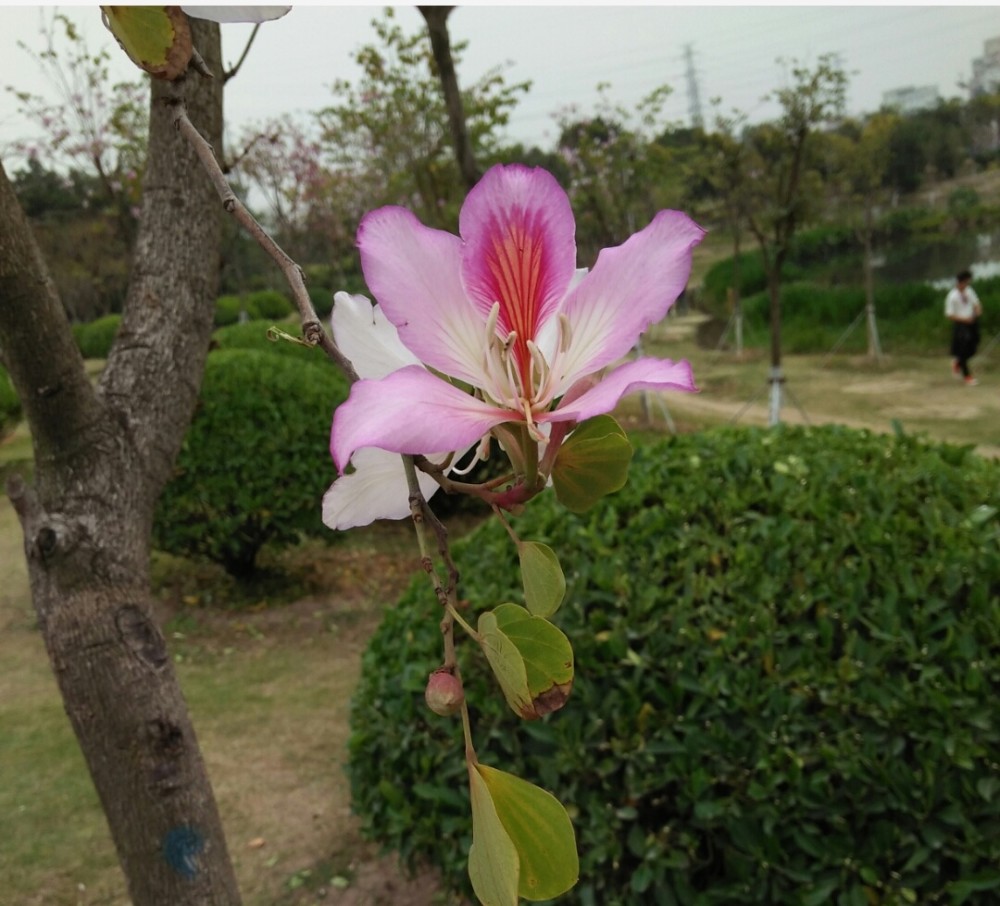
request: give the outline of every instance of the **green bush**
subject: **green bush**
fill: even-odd
[[[214,326],[220,327],[238,323],[242,314],[245,314],[248,319],[253,320],[257,319],[259,315],[249,296],[241,295],[224,295],[217,299],[215,305]]]
[[[459,645],[479,758],[553,790],[573,815],[581,857],[581,882],[561,902],[581,904],[812,904],[995,903],[1000,895],[1000,722],[996,705],[1000,678],[1000,463],[978,459],[970,450],[832,427],[820,429],[731,429],[680,437],[638,450],[627,487],[582,517],[573,517],[544,496],[513,521],[521,537],[551,544],[566,570],[569,593],[556,621],[573,642],[578,676],[566,708],[533,724],[517,722],[470,644]],[[442,869],[446,883],[462,885],[470,833],[460,725],[427,712],[421,697],[426,677],[442,659],[437,604],[425,576],[417,578],[369,643],[352,708],[350,775],[354,806],[369,834],[414,863],[424,858]],[[472,611],[521,598],[515,553],[502,527],[492,522],[455,547],[457,562]]]
[[[282,320],[292,313],[293,307],[288,298],[280,292],[272,289],[266,289],[250,293],[247,298],[247,312],[253,312],[253,317],[271,320]]]
[[[118,314],[110,314],[88,323],[74,325],[72,329],[75,339],[83,357],[89,359],[106,359],[109,353],[120,326],[122,316]]]
[[[161,496],[155,518],[154,539],[156,546],[169,553],[204,556],[223,565],[230,574],[243,579],[254,572],[257,553],[265,543],[287,544],[297,541],[301,535],[321,533],[321,498],[336,474],[328,450],[331,413],[347,396],[346,380],[332,367],[304,366],[286,357],[253,350],[231,349],[214,351],[208,358],[199,403],[179,456],[174,475]]]
[[[21,402],[7,372],[0,366],[0,437],[4,436],[15,427],[20,420],[22,412]]]

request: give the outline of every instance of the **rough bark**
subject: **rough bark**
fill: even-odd
[[[465,115],[452,54],[447,19],[454,6],[418,6],[419,10],[427,24],[434,58],[438,69],[447,108],[453,147],[460,172],[468,190],[474,187],[481,177],[481,173],[475,160],[468,134]]]
[[[32,431],[35,461],[34,487],[14,479],[8,491],[21,519],[34,608],[63,700],[101,801],[135,906],[228,906],[240,902],[220,820],[196,737],[162,635],[153,620],[149,577],[150,529],[155,501],[167,478],[194,408],[208,346],[218,270],[221,212],[212,186],[173,127],[167,100],[182,91],[192,117],[218,147],[221,140],[222,80],[192,77],[178,84],[154,82],[142,216],[121,330],[98,386],[91,386],[51,281],[5,174],[0,167],[0,352],[18,391]],[[195,41],[213,72],[221,73],[218,25],[192,21]]]

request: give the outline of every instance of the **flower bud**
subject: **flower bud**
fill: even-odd
[[[429,708],[435,713],[442,716],[449,716],[455,714],[461,706],[464,700],[464,693],[460,680],[454,676],[450,668],[442,667],[430,674],[425,691],[425,699]]]

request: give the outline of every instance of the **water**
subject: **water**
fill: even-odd
[[[936,288],[946,289],[954,284],[956,274],[965,267],[972,271],[974,280],[1000,275],[1000,231],[996,231],[919,244],[912,244],[887,250],[880,265],[876,267],[876,278],[882,282],[926,281]]]

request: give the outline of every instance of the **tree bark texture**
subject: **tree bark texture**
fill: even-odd
[[[471,190],[480,179],[481,173],[475,160],[468,134],[466,119],[452,54],[447,23],[448,16],[454,7],[450,6],[418,6],[419,10],[427,24],[434,58],[437,66],[448,112],[450,130],[457,163],[466,188]]]
[[[168,477],[196,402],[210,336],[219,265],[221,214],[215,190],[171,122],[170,99],[183,95],[192,118],[221,152],[222,84],[218,25],[192,20],[193,40],[217,78],[210,80],[192,74],[178,83],[153,82],[148,164],[143,187],[143,208],[121,329],[97,386],[88,380],[66,318],[10,184],[0,167],[0,356],[10,372],[31,428],[35,461],[34,487],[14,478],[8,491],[21,520],[34,607],[67,712],[101,801],[134,906],[230,906],[240,901],[208,775],[162,634],[153,620],[149,575],[150,533],[155,501]]]

